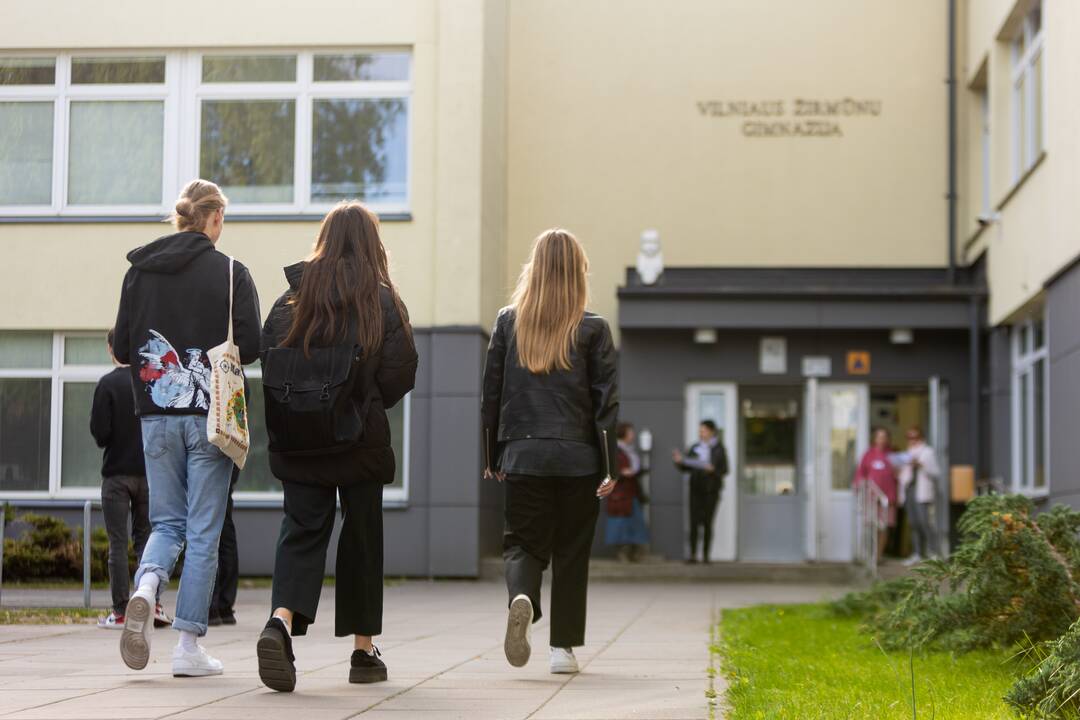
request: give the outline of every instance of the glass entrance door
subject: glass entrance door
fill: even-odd
[[[739,423],[741,439],[739,483],[739,557],[743,560],[765,562],[799,562],[805,559],[803,532],[803,510],[805,497],[798,473],[801,444],[799,440],[800,406],[798,387],[744,387],[740,389]]]
[[[817,522],[817,538],[816,557],[822,561],[851,562],[854,557],[855,525],[856,521],[852,484],[856,468],[869,443],[869,394],[867,384],[820,383],[816,389],[813,460]]]
[[[737,399],[735,384],[730,383],[691,383],[686,390],[684,451],[698,440],[698,428],[701,422],[708,419],[716,423],[720,439],[728,454],[730,472],[725,480],[713,526],[713,539],[710,555],[710,560],[731,561],[736,559],[736,544],[737,522],[735,481],[738,471],[738,430],[735,418]],[[684,482],[684,527],[689,529],[689,484]],[[684,548],[688,548],[688,539],[684,539]]]

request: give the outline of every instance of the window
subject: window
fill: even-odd
[[[1015,491],[1039,494],[1048,492],[1048,478],[1049,436],[1046,432],[1048,413],[1047,349],[1044,319],[1040,316],[1023,321],[1012,329],[1013,353],[1012,413],[1013,483]]]
[[[98,498],[102,453],[89,433],[89,419],[97,380],[114,368],[101,332],[67,333],[0,331],[0,497],[43,497]],[[281,484],[270,472],[265,431],[260,368],[256,365],[246,368],[250,386],[249,411],[252,445],[247,462],[238,480],[237,497],[244,499],[279,499]],[[393,483],[384,489],[385,501],[406,501],[408,488],[410,395],[388,413],[398,469]]]
[[[322,214],[341,199],[359,198],[380,212],[408,211],[408,146],[412,55],[405,50],[290,52],[262,50],[247,53],[77,54],[0,56],[0,215],[165,215],[184,180],[198,176],[218,182],[232,201],[230,211],[239,214]]]
[[[1033,166],[1043,151],[1043,37],[1041,19],[1041,3],[1037,1],[1024,18],[1012,44],[1013,163],[1014,167],[1013,178],[1016,182]]]

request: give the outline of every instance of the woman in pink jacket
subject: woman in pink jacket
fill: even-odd
[[[864,453],[856,472],[854,482],[856,488],[863,482],[870,481],[882,492],[887,503],[882,509],[884,522],[879,532],[878,545],[878,559],[882,556],[887,541],[889,530],[896,525],[897,481],[893,466],[890,461],[891,441],[889,432],[884,427],[874,430],[872,446]]]

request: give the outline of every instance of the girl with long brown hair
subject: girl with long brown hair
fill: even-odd
[[[263,329],[264,397],[270,441],[270,468],[284,487],[284,514],[276,553],[272,593],[273,614],[261,635],[257,646],[260,677],[272,690],[291,691],[297,682],[290,636],[302,636],[315,619],[338,496],[344,519],[337,550],[335,635],[355,637],[349,682],[375,682],[387,679],[386,669],[371,638],[381,633],[383,578],[382,488],[395,478],[395,461],[386,411],[413,388],[418,361],[407,312],[389,275],[387,254],[380,237],[377,216],[357,201],[340,203],[323,220],[313,251],[307,260],[284,269],[290,287],[274,305]]]
[[[510,664],[523,667],[531,655],[529,629],[541,617],[540,594],[542,574],[550,561],[553,565],[549,660],[552,673],[571,673],[579,671],[573,648],[584,644],[589,555],[598,514],[598,499],[608,496],[615,487],[614,467],[618,405],[615,351],[609,326],[602,317],[586,311],[588,296],[588,261],[581,243],[567,230],[551,229],[537,237],[529,260],[523,268],[510,306],[498,313],[488,351],[483,383],[482,411],[486,478],[505,483],[504,561],[509,604],[504,650]]]

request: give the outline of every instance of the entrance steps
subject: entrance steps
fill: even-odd
[[[607,558],[593,558],[590,562],[590,581],[725,582],[769,582],[803,584],[827,584],[848,585],[865,583],[866,571],[862,567],[843,563],[809,563],[714,562],[709,564],[690,564],[651,556],[641,562],[629,563]],[[501,579],[503,575],[503,561],[501,557],[486,557],[481,560],[481,579]]]

